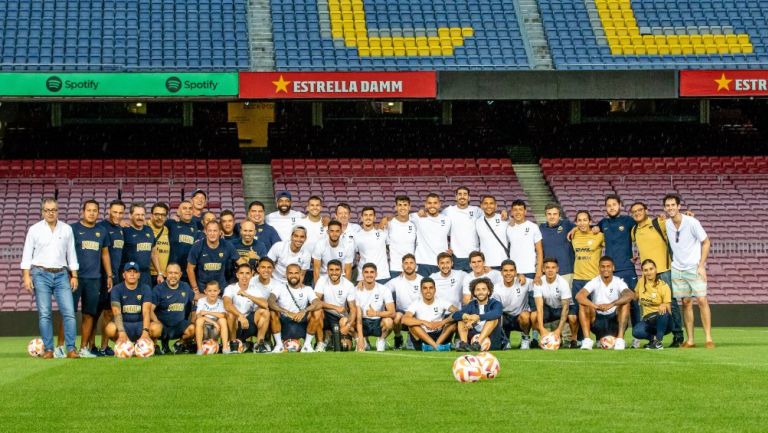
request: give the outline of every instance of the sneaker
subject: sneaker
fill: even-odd
[[[458,352],[469,352],[469,348],[467,343],[463,341],[459,341],[456,346],[455,350]]]
[[[394,350],[401,350],[403,347],[403,339],[402,335],[396,335],[394,338]]]
[[[437,351],[442,352],[449,352],[451,349],[451,343],[446,343],[438,345]]]
[[[326,348],[327,346],[325,342],[318,342],[315,347],[315,352],[326,352]]]
[[[267,353],[270,351],[267,347],[267,345],[263,342],[259,342],[254,348],[254,352],[257,353]]]
[[[659,341],[657,340],[653,340],[645,346],[646,349],[651,350],[660,350],[664,349],[664,348],[663,344]]]
[[[102,350],[101,350],[104,354],[104,356],[111,357],[113,357],[115,354],[112,348],[108,346],[107,347]]]
[[[276,344],[271,353],[281,353],[285,352],[285,348],[284,348],[283,344]]]
[[[528,338],[523,337],[520,344],[520,349],[522,350],[526,350],[530,349],[531,342],[532,341]]]
[[[183,341],[179,340],[175,342],[173,346],[172,351],[169,351],[169,353],[177,354],[181,354],[188,353],[187,348]]]
[[[568,345],[567,348],[572,349],[579,349],[580,347],[580,345],[578,341],[576,340],[571,340]]]
[[[386,349],[386,340],[378,338],[376,344],[376,351],[379,352],[384,352]]]
[[[502,350],[511,350],[511,342],[508,340],[507,340]]]
[[[69,351],[66,355],[66,358],[71,359],[77,359],[81,357],[78,354],[75,350],[71,350],[73,351]]]
[[[58,359],[65,358],[66,358],[66,353],[64,347],[65,346],[56,346],[54,350],[54,358]]]
[[[155,345],[155,350],[154,355],[157,356],[161,356],[166,354],[167,352],[159,345]]]
[[[532,349],[537,349],[540,347],[537,339],[532,339],[530,342],[530,346],[528,346]]]
[[[371,350],[371,346],[370,343],[366,337],[365,342],[365,351],[369,351]]]
[[[253,351],[255,352],[255,347],[254,343],[250,341],[247,341],[243,344],[245,344],[244,348],[244,352],[248,352]]]
[[[632,349],[637,349],[641,347],[641,342],[639,339],[635,338],[633,338],[631,346]]]
[[[196,351],[196,355],[201,356],[203,355],[203,353],[201,349]]]
[[[222,351],[222,353],[226,355],[233,354],[239,353],[236,351],[232,351],[231,348],[227,347],[224,347]]]
[[[429,352],[436,351],[436,349],[430,345],[428,344],[422,343],[422,351],[425,352]]]
[[[163,355],[170,355],[174,354],[174,350],[173,352],[167,343],[166,343],[161,346],[161,350]]]
[[[230,341],[229,346],[229,351],[230,351],[234,353],[238,353],[239,344],[235,341]],[[225,353],[227,353],[226,351]]]
[[[684,334],[681,333],[674,335],[672,342],[669,346],[671,348],[678,348],[683,344],[685,340],[683,335]]]
[[[309,345],[306,344],[302,347],[301,352],[304,353],[313,353],[316,351],[311,347],[313,346]]]
[[[469,347],[471,351],[478,352],[482,351],[481,350],[481,347],[479,343],[477,342],[473,342],[475,343],[471,343]]]
[[[105,355],[102,351],[94,347],[93,347],[90,349],[91,353],[97,357],[104,357]]]
[[[624,339],[622,338],[618,338],[615,340],[614,349],[615,350],[624,350],[626,347],[626,343]]]
[[[582,341],[580,348],[582,350],[592,350],[593,348],[594,343],[592,339],[588,338],[584,338]]]
[[[273,349],[270,342],[266,341],[263,342],[265,349],[266,347],[267,352],[271,352]]]
[[[97,356],[98,355],[94,355],[88,348],[81,348],[78,353],[81,358],[96,358]]]

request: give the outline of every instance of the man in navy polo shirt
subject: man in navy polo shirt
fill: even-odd
[[[182,273],[178,263],[169,263],[166,269],[166,279],[155,287],[152,293],[152,321],[162,322],[163,330],[161,337],[161,348],[155,354],[166,354],[171,353],[169,346],[169,340],[178,339],[183,342],[191,342],[195,334],[195,325],[189,321],[189,316],[194,307],[194,293],[188,284],[180,280]]]
[[[99,318],[99,312],[102,316],[102,325],[101,329],[102,335],[100,349],[91,351],[98,356],[111,356],[115,354],[108,345],[108,340],[105,336],[105,326],[113,320],[112,311],[110,307],[110,290],[122,280],[121,268],[124,239],[122,224],[125,212],[125,204],[120,200],[115,200],[109,203],[108,214],[99,224],[105,229],[108,240],[107,247],[110,259],[111,273],[106,270],[102,275],[101,287],[98,307],[99,311],[94,319],[97,323]],[[95,348],[95,332],[91,336],[90,346]]]
[[[575,224],[566,218],[563,218],[562,211],[558,203],[548,203],[545,208],[546,222],[539,225],[542,236],[543,256],[557,259],[559,266],[559,275],[565,279],[570,287],[573,281],[573,267],[575,259],[572,246],[568,238],[568,234],[575,228]]]
[[[191,198],[192,210],[192,220],[197,226],[198,230],[202,231],[205,223],[203,219],[204,213],[205,208],[207,203],[207,195],[204,190],[200,189],[196,189],[192,194]]]
[[[124,240],[124,246],[122,258],[122,263],[135,262],[140,266],[140,284],[150,286],[151,288],[152,281],[150,265],[154,265],[155,269],[159,269],[159,255],[157,251],[155,235],[151,228],[146,225],[145,214],[145,209],[143,204],[135,203],[130,206],[130,226],[123,228]],[[158,283],[162,282],[163,276],[158,274]]]
[[[168,219],[165,224],[168,228],[168,233],[170,245],[169,262],[173,262],[178,263],[182,270],[182,280],[188,282],[186,272],[187,260],[189,252],[198,236],[199,231],[196,224],[192,219],[192,203],[189,201],[183,201],[179,204],[177,213],[179,220]]]
[[[253,222],[256,228],[254,239],[263,243],[267,251],[276,243],[282,240],[275,229],[270,225],[265,223],[265,219],[266,217],[264,204],[259,201],[252,201],[248,206],[247,219]],[[235,227],[235,233],[239,234],[241,225],[239,222]]]
[[[152,293],[150,286],[139,283],[140,267],[136,262],[128,262],[124,265],[123,282],[113,287],[111,294],[111,306],[114,318],[106,327],[106,335],[118,344],[129,340],[135,343],[139,338],[150,339],[158,338],[162,332],[162,323],[151,321]]]
[[[209,221],[205,228],[205,238],[194,244],[188,255],[186,272],[189,279],[190,285],[195,292],[196,299],[203,296],[202,290],[209,281],[217,281],[220,287],[227,287],[226,272],[241,258],[230,242],[222,241],[219,223],[215,221]]]
[[[255,271],[258,260],[262,257],[266,257],[268,252],[264,245],[261,241],[255,239],[255,224],[248,219],[241,224],[240,233],[240,237],[232,239],[230,242],[237,252],[242,260],[245,260],[251,267]]]

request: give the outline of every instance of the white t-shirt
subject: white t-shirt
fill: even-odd
[[[387,230],[389,247],[390,267],[390,272],[402,272],[402,257],[407,254],[415,254],[416,244],[416,225],[409,220],[404,223],[393,218],[389,221]]]
[[[273,292],[275,296],[277,303],[280,307],[293,313],[295,313],[306,308],[313,301],[318,298],[311,287],[307,286],[302,286],[299,288],[289,288],[288,284],[283,284]]]
[[[224,289],[223,296],[225,298],[230,298],[235,308],[241,313],[246,315],[254,311],[254,303],[246,297],[239,295],[240,289],[239,284],[235,283],[228,286]],[[253,289],[249,286],[245,291],[250,295],[256,297],[262,297],[262,294],[255,289]]]
[[[507,222],[501,219],[500,214],[496,214],[490,218],[485,217],[484,212],[481,217],[476,220],[476,230],[479,241],[479,250],[483,252],[485,256],[485,262],[487,266],[497,267],[500,266],[502,261],[508,258],[507,253],[499,240],[508,248],[509,244],[506,233]]]
[[[413,302],[421,299],[421,294],[420,283],[423,278],[421,275],[415,274],[416,278],[413,280],[408,280],[401,275],[391,279],[386,284],[386,285],[394,296],[396,304],[396,309],[399,311],[406,311]]]
[[[268,299],[270,294],[276,292],[274,291],[278,289],[285,283],[280,282],[273,278],[270,278],[270,280],[266,285],[261,283],[258,276],[254,276],[249,283],[248,293],[254,295],[252,296]],[[260,307],[254,304],[253,308],[256,310]],[[252,291],[256,294],[251,293]]]
[[[377,269],[377,279],[385,279],[390,277],[387,253],[387,232],[379,229],[374,228],[367,231],[362,229],[356,233],[354,239],[355,251],[360,254],[358,265],[358,281],[362,280],[363,269],[363,265],[367,263],[372,263],[376,265]]]
[[[526,220],[523,224],[508,225],[506,231],[507,240],[510,242],[510,257],[516,264],[517,273],[528,274],[535,273],[537,260],[535,244],[543,239],[539,228],[535,223]]]
[[[604,284],[601,277],[597,276],[585,284],[584,288],[591,296],[592,302],[597,305],[604,304],[608,304],[619,299],[622,291],[628,289],[628,287],[624,280],[619,277],[613,276],[611,281],[608,285]],[[596,311],[597,314],[608,315],[612,314],[616,311],[616,306],[606,311]]]
[[[475,221],[483,215],[482,211],[479,207],[470,205],[463,209],[459,209],[457,205],[453,205],[446,208],[444,212],[451,220],[451,228],[450,232],[451,240],[451,247],[455,256],[459,258],[467,258],[471,252],[479,249]]]
[[[281,282],[286,282],[286,270],[288,265],[293,264],[298,264],[302,270],[308,270],[311,262],[311,254],[303,246],[299,252],[294,253],[291,249],[291,241],[282,241],[274,244],[270,249],[267,256],[275,262],[275,266],[273,274],[273,278]]]
[[[462,290],[464,278],[467,278],[467,273],[459,270],[452,270],[448,276],[444,277],[440,271],[429,275],[435,281],[436,289],[436,299],[441,299],[459,308],[462,304]]]
[[[355,297],[357,305],[361,309],[363,318],[369,318],[366,311],[371,307],[375,311],[380,312],[385,311],[387,303],[393,303],[393,300],[391,292],[387,287],[376,282],[373,289],[369,290],[361,288],[357,288]],[[378,319],[378,317],[373,317],[374,319]]]
[[[341,261],[343,265],[349,264],[353,263],[355,255],[354,250],[354,244],[351,242],[345,242],[340,238],[336,247],[330,246],[330,241],[326,235],[316,243],[312,252],[312,258],[320,260],[321,264],[321,276],[327,275],[327,266],[328,262],[335,259]],[[342,273],[344,270],[342,266]]]
[[[419,217],[417,213],[411,213],[411,221],[416,225],[417,237],[416,252],[415,254],[417,263],[426,264],[437,266],[437,255],[448,250],[448,238],[451,228],[451,219],[446,214],[442,213],[435,217],[429,216],[423,217]]]
[[[225,313],[226,311],[224,307],[223,300],[218,298],[214,304],[209,304],[206,297],[203,297],[199,299],[198,298],[196,310],[198,315],[205,315],[206,312],[221,313]],[[217,318],[213,316],[208,316],[216,321]]]
[[[314,288],[316,294],[322,295],[324,303],[346,307],[348,302],[355,302],[356,287],[351,282],[342,276],[337,285],[333,285],[327,275],[319,278]]]
[[[322,219],[315,222],[310,221],[308,217],[305,216],[304,218],[298,221],[297,225],[301,225],[307,229],[307,237],[304,246],[308,251],[312,252],[315,245],[324,237],[326,232],[326,227],[322,223]]]
[[[486,322],[485,320],[481,320],[477,322],[476,322],[474,326],[475,331],[477,332],[481,332]],[[480,304],[478,306],[479,311],[478,314],[482,316],[485,312],[485,308],[487,304],[484,305]]]
[[[502,280],[500,285],[495,285],[492,297],[496,299],[502,303],[504,313],[516,316],[525,311],[530,311],[528,303],[528,294],[532,289],[532,282],[529,278],[524,285],[520,285],[519,280],[515,279],[512,287],[507,287]]]
[[[297,225],[306,216],[302,213],[294,210],[290,210],[287,215],[283,215],[278,211],[274,211],[266,216],[266,223],[271,226],[276,230],[282,241],[290,241],[293,227]]]
[[[669,244],[673,252],[672,267],[675,269],[685,271],[696,270],[701,259],[701,242],[707,239],[707,234],[704,230],[700,222],[696,218],[686,215],[682,215],[682,220],[679,230],[676,228],[672,219],[666,219],[666,230],[669,240]]]
[[[415,318],[419,320],[434,322],[443,320],[444,317],[450,313],[451,304],[441,299],[435,298],[431,304],[427,304],[421,299],[414,302],[407,308],[407,312],[412,313]],[[427,332],[437,331],[439,329],[432,329],[422,325],[422,328]]]
[[[355,223],[348,223],[346,230],[344,230],[340,238],[340,242],[348,243],[352,243],[354,250],[354,239],[357,233],[362,229],[361,226]]]
[[[498,286],[503,284],[503,277],[501,273],[496,270],[492,269],[487,273],[479,276],[475,276],[474,272],[471,272],[466,275],[463,281],[462,288],[462,295],[471,295],[470,289],[470,285],[473,280],[480,278],[489,278],[493,284],[494,288]]]
[[[550,283],[547,281],[546,276],[542,276],[542,285],[534,285],[533,290],[534,298],[538,297],[543,299],[544,304],[554,309],[558,309],[562,307],[562,300],[571,300],[571,304],[573,303],[571,290],[567,281],[559,275],[556,275],[554,282]]]

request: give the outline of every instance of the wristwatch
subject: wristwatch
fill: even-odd
[[[146,328],[141,329],[145,332],[149,332],[149,330],[150,329]]]

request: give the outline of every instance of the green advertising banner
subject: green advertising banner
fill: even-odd
[[[236,97],[238,93],[238,73],[0,73],[0,96],[61,97]]]

